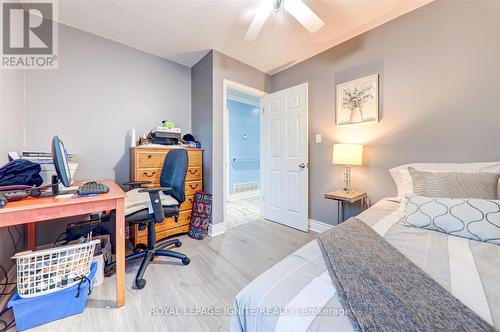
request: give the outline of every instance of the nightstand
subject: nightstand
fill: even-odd
[[[341,190],[330,192],[325,194],[325,198],[334,200],[338,202],[338,219],[340,223],[344,221],[344,203],[348,203],[352,204],[361,201],[361,207],[363,211],[368,205],[367,193],[363,191],[352,190],[348,192]]]

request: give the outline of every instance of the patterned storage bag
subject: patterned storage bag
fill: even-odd
[[[189,234],[190,237],[201,240],[205,237],[211,217],[212,201],[212,196],[210,193],[203,191],[197,191],[195,195],[192,212]]]

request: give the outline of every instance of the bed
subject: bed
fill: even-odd
[[[353,331],[354,327],[346,315],[325,263],[318,242],[314,240],[290,255],[257,278],[239,292],[235,299],[235,313],[231,321],[231,331]],[[500,246],[462,238],[424,229],[403,226],[399,223],[404,216],[399,203],[390,198],[382,200],[356,217],[369,226],[424,272],[484,320],[496,328],[500,330]]]

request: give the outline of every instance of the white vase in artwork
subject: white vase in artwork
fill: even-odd
[[[350,119],[350,123],[358,123],[363,121],[363,116],[362,112],[360,108],[356,108],[351,111]]]

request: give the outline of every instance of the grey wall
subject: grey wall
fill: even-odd
[[[365,147],[365,166],[353,168],[353,187],[367,190],[373,203],[397,192],[388,171],[391,167],[410,162],[463,162],[500,160],[500,1],[436,1],[322,53],[273,76],[271,82],[273,92],[304,82],[309,82],[309,100],[310,218],[332,224],[336,223],[336,203],[323,198],[324,193],[342,187],[342,168],[331,164],[332,145],[337,142],[363,143]],[[337,128],[335,124],[335,85],[373,73],[380,74],[380,111],[381,119],[379,123]],[[314,133],[323,134],[323,144],[314,144]]]
[[[146,132],[166,119],[171,119],[186,132],[191,131],[191,87],[190,68],[175,63],[82,31],[63,25],[59,25],[59,68],[55,70],[28,71],[26,82],[26,148],[49,150],[53,134],[60,134],[69,152],[77,154],[80,165],[77,174],[77,179],[95,179],[110,178],[123,182],[129,179],[129,156],[130,138],[127,134],[134,126],[138,133]]]
[[[203,155],[203,185],[204,189],[210,192],[212,191],[212,130],[213,104],[213,51],[209,51],[196,65],[191,68],[191,106],[192,132],[195,139],[201,142],[204,150]]]
[[[21,150],[23,146],[24,136],[24,71],[18,70],[0,70],[0,166],[1,167],[8,161],[7,156],[7,152]],[[0,228],[0,264],[8,270],[12,265],[12,261],[10,258],[14,251],[11,239],[6,228]],[[14,238],[17,242],[18,235],[12,227]],[[24,228],[21,226],[17,226],[21,232]],[[0,281],[4,278],[3,274],[0,274]],[[24,246],[24,242],[20,242],[21,248]]]
[[[212,216],[212,223],[216,224],[222,222],[223,206],[223,169],[224,165],[223,160],[223,80],[225,79],[242,84],[261,91],[268,91],[270,83],[270,76],[254,68],[214,50],[213,53],[213,133],[213,139],[212,143],[213,147],[212,182],[213,203]]]
[[[82,31],[63,25],[59,25],[59,68],[55,70],[28,71],[26,77],[26,134],[25,149],[50,150],[51,137],[56,134],[60,135],[70,153],[75,153],[80,164],[75,178],[87,180],[109,178],[121,183],[129,179],[130,160],[129,156],[130,138],[128,133],[134,126],[138,133],[146,132],[166,119],[171,119],[186,132],[191,132],[191,77],[190,68],[175,63]],[[52,242],[65,228],[65,222],[55,221],[38,224],[38,244]]]

